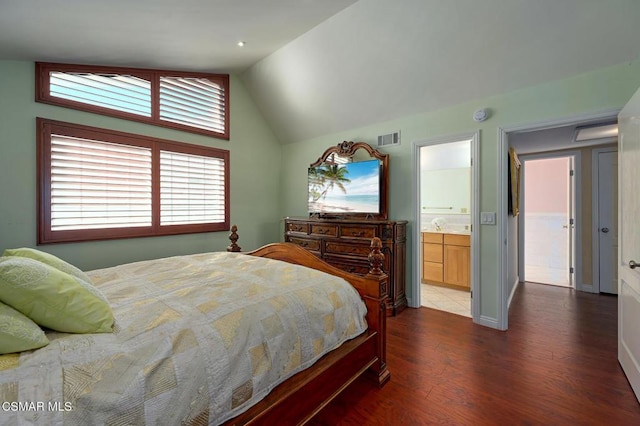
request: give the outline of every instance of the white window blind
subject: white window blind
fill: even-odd
[[[200,128],[221,133],[225,132],[225,94],[222,86],[204,78],[168,77],[160,77],[160,119],[181,124]]]
[[[196,224],[201,223],[221,223],[225,221],[225,161],[221,158],[203,156],[160,150],[160,225]]]
[[[152,221],[152,189],[151,149],[147,148],[71,137],[60,135],[51,135],[51,231],[150,226]]]
[[[148,117],[151,117],[151,82],[131,75],[106,74],[90,73],[60,72],[50,72],[50,95],[74,101]]]

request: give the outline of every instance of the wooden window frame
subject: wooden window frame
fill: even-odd
[[[230,140],[230,108],[229,75],[165,70],[119,67],[115,67],[36,62],[35,83],[35,100],[39,102],[130,120],[214,137],[226,140]],[[149,117],[57,97],[50,94],[50,72],[77,72],[115,74],[122,74],[134,76],[150,82],[151,86],[151,116]],[[160,77],[204,78],[221,86],[224,92],[224,132],[218,132],[160,119]]]
[[[230,227],[229,211],[230,201],[229,168],[230,152],[226,150],[178,142],[77,124],[46,119],[37,117],[37,163],[38,223],[37,244],[43,244],[157,236],[222,231],[228,231]],[[51,138],[52,134],[58,134],[113,143],[152,148],[152,187],[151,191],[152,201],[152,225],[147,227],[87,229],[51,231]],[[160,150],[165,150],[217,158],[224,160],[224,222],[171,225],[160,225]]]

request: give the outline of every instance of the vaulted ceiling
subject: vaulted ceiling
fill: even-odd
[[[400,117],[433,110],[601,68],[640,59],[640,0],[323,0],[110,0],[0,0],[0,59],[32,60],[120,65],[231,73],[239,74],[280,141],[290,143]],[[247,42],[241,49],[236,42]]]

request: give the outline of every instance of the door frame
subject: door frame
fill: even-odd
[[[508,164],[507,160],[509,147],[508,138],[510,133],[522,131],[533,131],[578,124],[599,120],[616,120],[621,108],[615,108],[597,112],[580,114],[572,116],[539,121],[522,124],[497,127],[497,134],[498,144],[496,164],[498,165],[497,181],[498,197],[498,206],[497,219],[498,227],[497,250],[498,255],[497,270],[497,319],[498,330],[508,330],[508,313],[510,300],[507,283],[509,267],[507,242],[509,237],[507,216],[508,196]]]
[[[574,189],[573,194],[568,195],[574,199],[569,201],[573,204],[572,214],[574,219],[574,236],[572,240],[573,247],[570,248],[574,262],[573,266],[574,272],[571,282],[573,288],[577,290],[586,291],[582,282],[582,257],[577,253],[581,253],[582,243],[582,218],[581,209],[577,208],[581,205],[582,196],[581,185],[581,153],[578,149],[569,151],[560,150],[542,153],[536,153],[519,155],[522,165],[522,192],[520,200],[521,205],[520,214],[518,220],[518,274],[521,282],[526,280],[524,254],[525,238],[524,231],[525,223],[524,212],[526,196],[524,172],[526,169],[526,162],[530,160],[536,160],[569,157],[573,157],[574,182],[573,180]],[[570,264],[573,260],[569,259]]]
[[[412,142],[413,148],[412,152],[413,162],[413,199],[414,217],[413,254],[413,275],[414,279],[408,302],[409,307],[417,308],[421,307],[421,278],[422,274],[420,214],[420,198],[421,194],[420,181],[420,147],[470,140],[471,150],[471,206],[470,210],[471,228],[470,238],[471,242],[471,274],[470,278],[471,300],[471,313],[473,322],[480,323],[480,305],[479,270],[480,242],[477,236],[479,231],[479,216],[478,212],[480,196],[479,184],[480,180],[479,154],[480,130],[474,132],[417,140]]]
[[[599,193],[598,189],[599,185],[599,171],[598,154],[606,152],[618,152],[618,147],[616,143],[616,146],[597,148],[592,151],[592,268],[593,280],[592,288],[584,291],[590,291],[593,293],[600,293],[599,265],[599,252],[600,248],[599,241]],[[618,216],[614,218],[618,221]]]

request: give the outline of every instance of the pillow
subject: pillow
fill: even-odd
[[[112,311],[106,299],[93,285],[41,262],[25,257],[9,256],[0,258],[0,300],[27,316],[39,325],[62,332],[77,333],[111,332],[114,319]]]
[[[39,348],[50,344],[43,330],[29,318],[12,308],[0,302],[0,354],[12,353]]]
[[[6,249],[3,254],[5,256],[16,256],[25,257],[37,260],[41,262],[49,265],[61,271],[76,277],[89,283],[91,283],[89,276],[81,270],[73,265],[51,254],[32,248],[19,248],[15,249]]]

